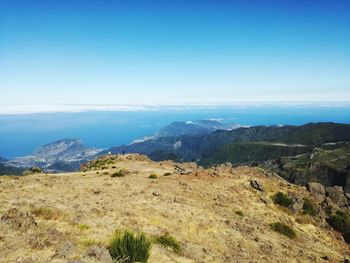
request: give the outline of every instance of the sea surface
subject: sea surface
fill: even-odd
[[[101,148],[105,148],[130,143],[134,140],[153,135],[160,129],[174,121],[190,121],[206,119],[216,119],[226,122],[232,122],[243,125],[282,125],[286,124],[299,125],[311,122],[327,122],[350,123],[350,104],[348,105],[253,105],[197,107],[169,108],[164,107],[150,110],[132,111],[101,111],[73,112],[0,115],[0,157],[11,158],[29,154],[37,147],[60,139],[71,138],[80,138],[87,146]]]

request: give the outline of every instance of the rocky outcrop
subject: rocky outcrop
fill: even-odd
[[[346,196],[343,191],[342,187],[340,186],[336,186],[334,187],[327,187],[326,190],[326,196],[335,204],[340,207],[345,207],[349,205],[349,202]]]
[[[108,250],[99,246],[95,245],[93,245],[87,249],[84,255],[86,257],[94,258],[95,259],[99,262],[104,263],[113,263],[112,257],[111,256]]]
[[[325,196],[325,189],[323,185],[319,183],[315,182],[311,182],[307,184],[307,187],[308,191],[315,195],[318,195]]]
[[[255,189],[259,191],[264,192],[265,190],[263,186],[259,181],[255,180],[250,180],[250,185]]]
[[[33,227],[37,227],[37,224],[33,216],[27,212],[19,211],[19,210],[15,208],[11,208],[6,212],[2,215],[1,219],[0,219],[2,223],[9,225],[14,229],[17,230],[22,230],[26,231]]]

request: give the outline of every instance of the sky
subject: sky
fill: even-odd
[[[281,102],[350,101],[350,0],[307,0],[299,1],[283,0],[267,1],[256,0],[178,1],[156,0],[151,1],[69,0],[0,0],[0,106],[9,106],[13,108],[29,105],[111,105],[224,104],[247,101],[254,102],[268,101]]]

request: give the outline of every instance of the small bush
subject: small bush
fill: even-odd
[[[234,214],[236,214],[243,217],[244,215],[242,211],[238,210],[234,212],[236,213]]]
[[[36,166],[33,167],[30,169],[32,173],[42,173],[42,169],[39,167],[34,167]]]
[[[27,176],[33,174],[31,170],[26,170],[24,171],[23,171],[22,175],[25,176]]]
[[[287,237],[292,239],[296,237],[296,233],[293,229],[286,225],[280,222],[277,222],[270,224],[271,229]]]
[[[305,198],[304,199],[304,203],[302,208],[305,214],[308,214],[312,216],[316,216],[318,215],[318,211],[314,205],[309,199]]]
[[[152,179],[156,179],[159,177],[155,174],[151,174],[148,178]]]
[[[108,175],[110,173],[108,172],[103,172],[103,175]]]
[[[327,220],[327,221],[334,229],[338,231],[343,235],[344,239],[347,243],[350,243],[350,219],[349,215],[344,212],[340,211],[337,211],[336,213],[330,216]]]
[[[164,176],[169,176],[173,173],[167,172],[162,175]]]
[[[284,207],[289,207],[292,203],[293,205],[293,199],[281,192],[279,192],[273,196],[273,201],[274,203]]]
[[[124,176],[122,172],[121,174],[121,171],[116,171],[118,172],[114,172],[111,176],[112,177],[123,177]]]
[[[167,235],[162,235],[164,236],[160,236],[156,238],[155,239],[155,243],[156,243],[164,247],[169,248],[174,252],[177,254],[181,254],[182,251],[180,242],[175,239],[174,237]]]
[[[131,263],[136,262],[140,262],[144,263],[147,262],[150,255],[151,246],[151,242],[148,240],[144,234],[135,234],[127,229],[123,234],[117,233],[115,235],[110,242],[110,246],[109,251],[111,256],[113,260],[118,260],[122,262]]]
[[[79,224],[78,227],[80,230],[80,231],[84,231],[89,229],[90,227],[86,224]]]

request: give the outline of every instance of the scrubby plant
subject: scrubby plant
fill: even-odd
[[[292,203],[293,205],[293,199],[289,197],[289,196],[281,192],[277,192],[273,197],[273,201],[274,203],[284,207],[289,207]]]
[[[23,171],[22,175],[25,176],[27,176],[33,174],[31,170],[26,170],[24,171]]]
[[[110,173],[106,171],[107,172],[103,172],[103,175],[108,175]]]
[[[120,171],[116,171],[118,172],[114,172],[111,176],[112,177],[122,177],[125,175]]]
[[[157,179],[159,177],[155,174],[153,173],[147,178],[153,179]]]
[[[334,229],[338,231],[343,235],[344,239],[347,243],[350,243],[350,218],[348,214],[342,211],[338,210],[335,214],[331,215],[327,220],[327,221]]]
[[[155,243],[167,248],[169,248],[174,252],[177,254],[181,254],[182,250],[180,242],[178,241],[173,237],[167,234],[155,238],[154,241]]]
[[[244,215],[242,211],[238,210],[234,212],[236,213],[235,214],[240,216],[243,217]]]
[[[111,256],[113,260],[116,260],[127,263],[140,262],[144,263],[147,262],[150,255],[151,243],[143,233],[136,234],[131,231],[127,230],[123,233],[116,232],[110,242],[109,251]]]
[[[89,229],[90,228],[89,225],[85,224],[79,224],[77,227],[81,230],[79,231],[84,231]]]
[[[292,228],[285,224],[280,222],[277,222],[270,224],[271,229],[287,237],[292,239],[296,237],[296,232]]]
[[[169,176],[173,173],[167,172],[162,175],[164,176]]]
[[[42,173],[42,169],[39,167],[34,166],[29,170],[33,173]]]
[[[307,198],[304,198],[304,201],[302,209],[305,214],[308,214],[312,216],[316,216],[318,215],[318,211],[314,204]]]

